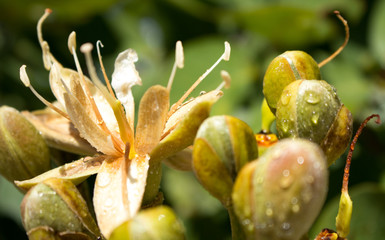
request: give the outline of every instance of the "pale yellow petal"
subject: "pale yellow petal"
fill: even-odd
[[[80,137],[79,133],[70,121],[50,109],[45,109],[37,111],[31,113],[26,111],[22,112],[22,113],[39,131],[42,135],[49,146],[57,149],[81,155],[93,155],[97,153],[96,149],[91,146],[84,138]]]
[[[93,199],[97,221],[103,235],[108,238],[113,230],[121,224],[136,215],[140,208],[146,183],[149,158],[144,156],[142,157],[138,157],[130,161],[126,161],[122,158],[106,161],[103,164],[96,179]]]
[[[47,179],[53,178],[57,178],[66,179],[72,181],[75,185],[80,183],[91,175],[96,174],[99,170],[101,166],[103,161],[108,157],[104,155],[93,157],[86,157],[64,165],[51,170],[46,172],[31,179],[23,181],[15,181],[15,184],[21,189],[26,191],[37,184],[42,182]]]
[[[158,85],[150,87],[143,96],[140,103],[138,117],[138,122],[136,130],[135,147],[138,154],[147,154],[159,143],[161,136],[165,123],[169,106],[169,93],[167,89],[161,86]]]
[[[97,123],[92,120],[83,107],[75,97],[68,93],[64,93],[64,96],[67,112],[70,117],[72,122],[76,128],[79,132],[81,137],[85,139],[94,147],[99,151],[105,154],[115,156],[120,153],[115,149],[112,141],[110,136],[99,127]]]

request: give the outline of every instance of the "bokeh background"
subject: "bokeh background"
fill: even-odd
[[[225,90],[225,96],[213,107],[212,115],[225,114],[233,115],[245,121],[258,133],[260,125],[260,106],[262,99],[262,79],[267,66],[274,57],[287,50],[305,50],[319,62],[336,50],[344,40],[344,27],[332,12],[337,9],[349,22],[351,37],[347,46],[339,56],[321,69],[323,79],[335,86],[342,101],[353,113],[355,131],[363,119],[373,113],[379,113],[385,120],[385,1],[355,0],[290,0],[286,1],[252,0],[164,0],[160,1],[142,0],[119,1],[115,0],[74,0],[60,1],[38,0],[0,0],[0,105],[8,105],[21,110],[34,110],[44,107],[19,81],[19,69],[22,64],[26,64],[32,84],[47,100],[54,100],[48,85],[48,74],[43,67],[41,53],[36,34],[36,23],[46,7],[52,8],[53,13],[43,26],[44,37],[50,43],[52,53],[67,67],[75,68],[67,46],[67,39],[70,31],[76,31],[78,43],[102,41],[104,45],[102,53],[108,75],[112,74],[114,60],[118,53],[128,48],[134,48],[140,57],[137,67],[143,81],[143,86],[133,88],[137,100],[148,87],[154,84],[166,85],[173,64],[175,42],[182,39],[185,51],[185,68],[177,72],[171,95],[172,102],[178,99],[189,86],[223,53],[223,41],[229,41],[232,47],[231,60],[220,65],[192,94],[196,96],[202,91],[215,89],[221,81],[219,71],[225,68],[231,75],[233,80],[231,89]],[[349,239],[384,239],[385,234],[385,123],[378,127],[371,123],[361,136],[353,157],[350,182],[350,190],[354,203],[351,234]],[[188,239],[230,239],[230,228],[227,214],[223,207],[202,188],[192,174],[169,169],[165,166],[162,187],[167,203],[173,207],[185,225]],[[20,220],[19,206],[23,195],[1,177],[0,182],[0,239],[26,239]],[[327,201],[321,214],[309,234],[312,239],[323,227],[334,228],[338,199],[341,186],[345,155],[330,168],[330,183]]]

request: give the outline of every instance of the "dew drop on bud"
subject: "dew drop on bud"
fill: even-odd
[[[289,123],[287,119],[283,119],[282,122],[282,128],[283,132],[287,133],[289,127]]]
[[[312,123],[315,125],[319,124],[318,123],[319,118],[319,114],[315,113],[314,113],[311,118]]]
[[[312,104],[316,104],[320,102],[320,98],[315,94],[310,92],[306,94],[305,99],[307,103]]]
[[[282,94],[281,99],[281,101],[282,105],[286,105],[290,102],[291,94],[289,93],[284,93],[286,94]]]

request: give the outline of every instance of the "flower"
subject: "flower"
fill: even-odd
[[[98,56],[107,87],[99,80],[91,57],[92,45],[88,42],[79,48],[85,55],[90,79],[83,74],[76,53],[76,35],[73,31],[69,36],[68,47],[74,58],[77,70],[65,68],[55,59],[42,35],[42,24],[52,10],[47,9],[38,23],[38,37],[42,49],[45,68],[50,71],[49,80],[52,91],[58,101],[53,105],[40,96],[30,83],[25,65],[20,68],[20,77],[23,82],[40,99],[47,105],[50,109],[31,113],[25,111],[25,114],[43,134],[51,146],[77,153],[87,153],[88,156],[51,170],[30,180],[14,183],[25,191],[45,179],[54,177],[69,179],[76,184],[82,181],[92,174],[97,174],[93,200],[97,221],[103,235],[108,238],[113,230],[122,223],[132,218],[140,209],[145,191],[151,196],[146,199],[154,199],[159,190],[160,161],[191,145],[200,124],[208,116],[211,105],[223,94],[220,90],[223,84],[217,89],[202,95],[190,101],[183,103],[191,92],[221,60],[230,60],[230,45],[225,41],[225,51],[215,64],[200,77],[178,102],[169,108],[169,94],[176,69],[184,66],[183,48],[179,40],[176,45],[176,59],[167,88],[157,85],[150,87],[143,96],[140,102],[136,131],[134,131],[134,101],[131,90],[132,86],[141,84],[141,79],[135,68],[135,63],[138,59],[136,51],[129,49],[119,54],[116,60],[111,85],[105,73],[99,49],[101,42],[97,43]],[[225,79],[229,79],[228,74],[223,74]],[[149,172],[149,168],[156,170]]]

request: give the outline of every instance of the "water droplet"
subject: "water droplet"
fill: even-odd
[[[310,92],[307,92],[305,96],[305,99],[307,103],[311,104],[315,104],[319,103],[320,99],[318,95]]]
[[[297,163],[301,165],[304,163],[304,157],[300,156],[297,158]]]
[[[162,214],[158,216],[158,221],[160,221],[166,217],[164,216],[166,215]]]
[[[288,133],[287,132],[289,128],[289,123],[287,119],[283,119],[281,123],[282,129],[284,133]]]
[[[110,175],[109,174],[109,173],[104,172],[100,172],[97,177],[97,183],[99,187],[105,187],[110,183],[111,179]]]
[[[256,180],[257,185],[258,184],[262,184],[264,180],[265,179],[261,176],[259,176]]]
[[[298,199],[295,197],[294,196],[291,200],[291,204],[295,205],[296,204],[298,203]]]
[[[296,204],[292,206],[292,211],[295,213],[299,212],[300,208],[301,207],[297,204]]]
[[[290,223],[286,222],[284,222],[281,226],[282,230],[286,231],[290,230],[291,226]]]
[[[273,216],[273,209],[271,208],[267,208],[265,212],[266,216],[271,217]]]
[[[282,94],[281,96],[281,100],[280,98],[282,105],[286,106],[284,105],[286,105],[290,102],[291,94],[289,93],[285,93],[287,94]]]
[[[292,185],[294,179],[293,177],[289,175],[289,176],[281,178],[280,182],[280,186],[282,189],[286,189],[291,186],[291,183]]]
[[[284,177],[288,177],[290,174],[290,170],[286,169],[282,172],[282,173]]]
[[[312,123],[315,125],[319,124],[318,123],[319,118],[319,114],[314,112],[313,113],[313,114],[311,118]]]

